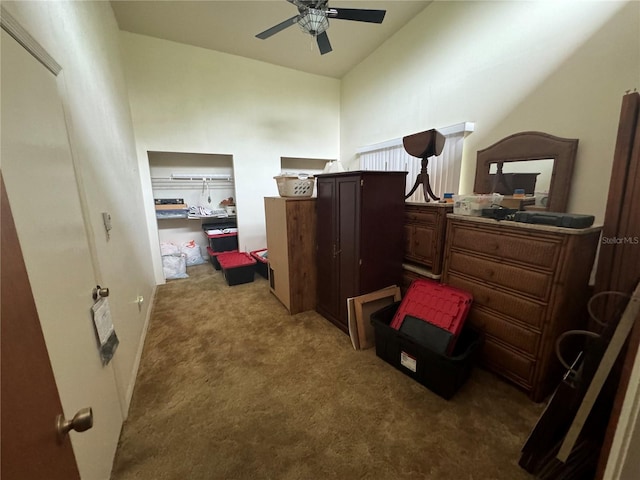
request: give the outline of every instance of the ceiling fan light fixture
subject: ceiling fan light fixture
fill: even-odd
[[[303,31],[311,35],[316,36],[324,32],[329,26],[329,22],[326,15],[326,12],[322,10],[309,8],[306,13],[302,16],[298,22],[298,24]]]

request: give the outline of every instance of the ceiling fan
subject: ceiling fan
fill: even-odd
[[[382,24],[386,11],[384,10],[356,9],[348,8],[330,8],[328,5],[328,0],[285,0],[294,5],[298,8],[298,14],[256,35],[257,38],[266,39],[279,32],[297,23],[303,31],[315,37],[321,54],[323,55],[332,51],[332,48],[326,30],[329,26],[329,18]]]

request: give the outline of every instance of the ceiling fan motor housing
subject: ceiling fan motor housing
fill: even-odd
[[[316,36],[326,31],[329,26],[329,22],[325,11],[311,8],[310,8],[301,14],[301,18],[298,20],[298,24],[304,32]]]

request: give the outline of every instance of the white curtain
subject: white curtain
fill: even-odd
[[[428,161],[428,170],[431,188],[437,197],[443,198],[444,193],[458,193],[464,139],[466,133],[473,131],[473,124],[466,123],[437,130],[445,135],[445,145],[440,155],[436,157],[430,157]],[[409,193],[413,186],[421,169],[421,159],[408,155],[404,149],[401,139],[396,139],[385,143],[359,149],[359,169],[364,170],[391,171],[407,171],[406,186],[405,193]],[[406,201],[411,202],[425,202],[422,186],[418,188]]]

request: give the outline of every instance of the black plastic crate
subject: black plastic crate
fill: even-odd
[[[207,234],[209,242],[209,246],[213,251],[218,252],[225,252],[229,251],[238,250],[238,242],[237,233],[229,233],[227,234],[217,234],[213,235]]]
[[[251,256],[256,260],[255,268],[256,272],[262,276],[263,278],[268,279],[268,261],[265,255],[267,253],[267,249],[261,249],[263,250],[258,250],[250,252]]]
[[[237,223],[234,218],[233,220],[225,218],[218,218],[214,219],[210,219],[207,223],[203,223],[201,227],[205,233],[210,230],[226,230],[230,229],[237,228]]]
[[[447,355],[452,353],[459,334],[463,327],[474,297],[470,292],[447,285],[428,279],[416,279],[411,283],[398,307],[390,326],[397,330],[401,330],[407,316],[423,320],[436,327],[451,332],[451,336],[448,345],[445,345]],[[430,334],[437,335],[437,331],[435,330]],[[432,341],[425,346],[433,346]]]
[[[413,338],[391,327],[390,324],[401,302],[397,302],[372,313],[371,320],[375,334],[376,355],[443,398],[450,399],[466,381],[470,375],[475,360],[483,341],[483,334],[467,325],[461,331],[451,356],[438,353],[419,343]]]
[[[237,224],[235,220],[225,219],[222,218],[218,219],[211,219],[209,222],[202,225],[203,230],[208,239],[209,247],[216,252],[221,252],[238,250],[237,228]]]
[[[216,270],[221,270],[221,266],[218,260],[218,256],[223,254],[236,252],[239,250],[235,250],[219,252],[214,251],[209,245],[207,248],[207,254],[208,252],[210,262]]]
[[[249,254],[245,252],[227,252],[218,256],[218,261],[222,269],[225,278],[229,286],[237,285],[254,281],[255,267],[256,260]]]

